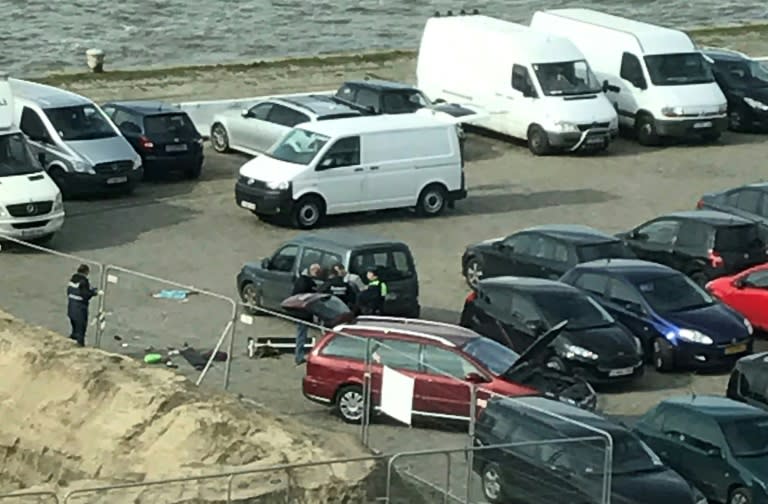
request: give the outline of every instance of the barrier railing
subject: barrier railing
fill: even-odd
[[[4,495],[0,495],[0,503],[5,504],[59,504],[59,499],[55,492],[49,491],[40,491],[36,492],[22,492]]]

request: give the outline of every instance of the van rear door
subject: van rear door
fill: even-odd
[[[354,250],[350,258],[349,271],[358,275],[367,283],[366,273],[369,268],[376,268],[379,278],[388,286],[388,293],[384,308],[384,314],[398,316],[418,316],[420,309],[418,299],[419,293],[418,278],[412,254],[406,245],[401,243],[393,243],[372,246]]]

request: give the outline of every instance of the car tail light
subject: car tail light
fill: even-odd
[[[701,209],[704,208],[704,201],[705,200],[701,199],[697,201],[696,207],[697,209]]]
[[[710,263],[713,268],[718,268],[724,266],[724,260],[717,252],[712,249],[709,249],[707,257]]]
[[[154,148],[154,144],[150,139],[143,135],[139,137],[139,141],[140,145],[143,149],[145,149],[149,150]]]
[[[477,298],[477,294],[474,290],[467,295],[465,302],[466,303],[474,302]]]

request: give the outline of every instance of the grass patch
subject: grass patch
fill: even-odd
[[[693,38],[702,37],[729,37],[755,34],[759,35],[768,34],[768,23],[757,23],[750,24],[715,27],[702,27],[690,29],[685,31]]]

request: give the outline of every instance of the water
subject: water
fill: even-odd
[[[578,3],[565,0],[544,0],[537,2],[518,0],[482,0],[467,4],[428,0],[250,0],[127,0],[108,2],[101,0],[0,0],[0,11],[5,22],[0,23],[0,69],[25,76],[84,67],[86,49],[96,47],[106,50],[108,66],[114,68],[142,68],[158,66],[222,63],[289,56],[377,49],[417,47],[424,21],[437,10],[478,8],[482,13],[518,22],[528,22],[534,10],[546,8],[587,7],[671,26],[697,26],[756,21],[768,18],[768,4],[763,0],[588,0]]]

